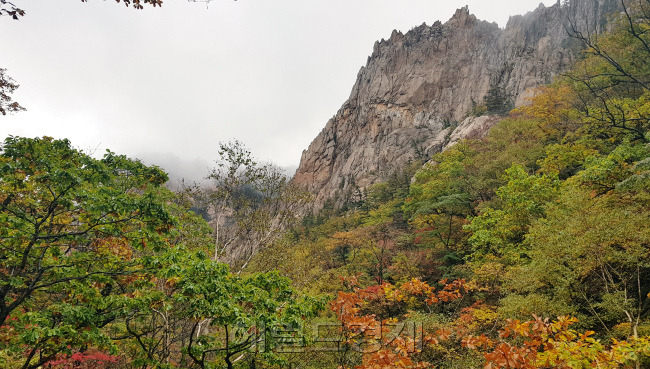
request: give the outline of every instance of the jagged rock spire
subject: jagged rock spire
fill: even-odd
[[[360,71],[349,98],[303,154],[293,182],[310,189],[317,196],[312,206],[318,210],[329,198],[339,205],[357,190],[384,179],[413,159],[428,157],[448,145],[450,141],[486,131],[496,119],[483,118],[479,121],[464,121],[473,104],[481,103],[491,88],[498,88],[516,105],[521,105],[534,87],[550,82],[554,76],[567,68],[575,58],[575,51],[566,47],[566,21],[588,19],[585,27],[601,25],[604,13],[616,8],[616,0],[572,0],[562,6],[559,2],[549,8],[543,5],[525,15],[511,17],[505,29],[500,29],[497,24],[476,20],[467,7],[459,8],[447,23],[436,22],[430,26],[423,24],[405,33],[394,30],[389,39],[376,42],[372,54]]]

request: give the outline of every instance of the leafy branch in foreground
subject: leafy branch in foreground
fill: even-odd
[[[162,185],[168,178],[160,169],[107,152],[102,159],[95,159],[71,147],[70,142],[46,137],[32,139],[9,136],[0,147],[0,327],[0,333],[8,343],[6,347],[13,353],[23,357],[22,368],[36,368],[54,358],[61,352],[70,353],[70,347],[80,347],[91,344],[106,348],[110,343],[101,329],[119,317],[130,281],[142,271],[135,255],[147,249],[160,249],[174,222],[164,205]]]
[[[7,0],[0,0],[0,16],[11,16],[15,21],[26,14],[25,10],[20,8],[13,3]],[[117,4],[121,2],[127,6],[133,5],[133,9],[143,9],[145,4],[146,6],[148,4],[154,7],[161,7],[163,3],[163,0],[116,0]],[[88,0],[80,0],[83,2],[88,2]]]
[[[11,2],[7,0],[0,0],[0,16],[5,15],[11,16],[13,19],[18,20],[20,16],[24,16],[25,15],[25,11],[19,8]]]
[[[0,114],[5,115],[11,113],[25,110],[20,104],[12,100],[11,94],[19,87],[11,77],[6,74],[6,69],[0,67]],[[0,9],[0,14],[2,11]]]

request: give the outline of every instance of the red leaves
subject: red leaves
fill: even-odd
[[[371,301],[378,300],[385,297],[385,283],[380,285],[376,285],[370,286],[364,289],[356,289],[356,292],[361,299],[365,301]]]
[[[108,355],[102,352],[91,350],[93,351],[81,352],[76,352],[71,355],[58,355],[57,359],[47,362],[43,367],[50,369],[80,369],[103,368],[108,367],[110,363],[117,363],[120,358],[116,356]]]

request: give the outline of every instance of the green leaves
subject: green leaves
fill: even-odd
[[[642,184],[646,175],[647,176],[648,167],[645,163],[650,156],[650,146],[643,144],[632,145],[628,144],[623,144],[616,147],[612,152],[605,156],[596,156],[589,158],[586,162],[586,168],[576,177],[580,182],[593,190],[598,194],[604,194],[617,188],[622,190],[627,189],[632,190],[635,188],[642,191],[642,187],[637,187],[631,184],[638,181]]]
[[[309,193],[289,183],[288,179],[279,168],[269,164],[264,165],[259,163],[242,143],[236,140],[228,143],[219,143],[219,158],[217,166],[207,178],[213,181],[214,187],[208,190],[200,189],[191,194],[196,203],[201,203],[204,212],[213,211],[216,240],[212,259],[226,261],[231,265],[239,264],[240,271],[244,269],[254,254],[277,238],[281,228],[287,228],[296,221],[298,209],[308,201]]]
[[[191,253],[181,248],[172,248],[164,253],[144,259],[145,267],[152,272],[147,279],[152,281],[144,291],[127,302],[130,311],[136,312],[126,318],[125,324],[119,334],[130,336],[138,349],[138,356],[153,364],[164,362],[170,357],[170,349],[173,357],[184,357],[200,367],[217,367],[233,355],[251,351],[265,352],[263,348],[256,347],[259,331],[277,329],[285,325],[300,325],[305,318],[313,317],[324,305],[320,301],[298,295],[292,288],[289,280],[274,272],[243,276],[232,274],[226,265],[209,259],[200,253]],[[180,347],[172,342],[184,342]]]
[[[471,219],[471,223],[465,227],[473,233],[469,241],[474,250],[473,258],[479,259],[488,254],[499,256],[505,256],[507,260],[513,261],[526,256],[527,251],[522,243],[533,220],[544,216],[544,209],[547,203],[555,198],[559,192],[559,180],[545,175],[528,175],[523,167],[516,165],[506,170],[504,178],[508,183],[496,191],[498,198],[497,204],[499,208],[485,208],[479,216]]]
[[[647,293],[650,268],[647,257],[650,244],[650,230],[647,225],[649,215],[648,208],[640,204],[623,200],[615,195],[594,197],[584,188],[566,185],[558,201],[547,206],[545,218],[532,223],[526,242],[529,247],[530,263],[521,269],[510,285],[517,291],[532,295],[540,293],[555,301],[554,306],[572,306],[578,313],[591,317],[584,320],[590,324],[598,324],[601,328],[609,329],[616,321],[633,319],[637,323],[643,313],[643,308],[648,302]],[[558,314],[564,311],[553,310],[548,314]]]
[[[411,217],[411,225],[417,229],[424,229],[431,237],[433,245],[441,245],[446,250],[450,250],[460,243],[464,236],[460,219],[473,213],[473,203],[478,197],[478,179],[475,175],[475,151],[465,143],[460,143],[445,152],[434,157],[433,161],[426,164],[416,173],[414,182],[411,186],[409,197],[405,202],[404,209]]]
[[[165,243],[165,235],[175,223],[164,202],[162,185],[167,176],[160,170],[109,152],[99,161],[73,148],[68,140],[56,140],[47,137],[31,139],[9,136],[2,145],[0,159],[0,299],[0,326],[5,324],[10,316],[17,319],[9,322],[15,333],[10,339],[10,346],[17,350],[27,350],[26,365],[39,366],[69,346],[106,345],[108,340],[101,328],[121,316],[120,300],[129,286],[125,281],[137,275],[142,268],[134,258],[134,252],[148,244],[160,247]]]

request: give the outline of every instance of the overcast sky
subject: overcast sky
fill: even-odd
[[[65,137],[82,150],[101,152],[107,149],[162,166],[175,176],[199,180],[217,157],[217,142],[238,139],[245,143],[257,157],[284,166],[296,166],[304,150],[348,97],[360,67],[364,65],[376,40],[389,37],[394,28],[405,32],[418,25],[448,20],[457,8],[467,5],[478,18],[495,22],[504,27],[510,15],[523,14],[539,6],[539,0],[214,0],[209,5],[178,0],[164,0],[164,6],[137,11],[112,1],[89,0],[11,0],[28,13],[20,21],[0,16],[0,64],[21,86],[13,95],[28,111],[0,117],[0,139],[8,135]],[[543,4],[552,5],[556,0],[546,0]]]

